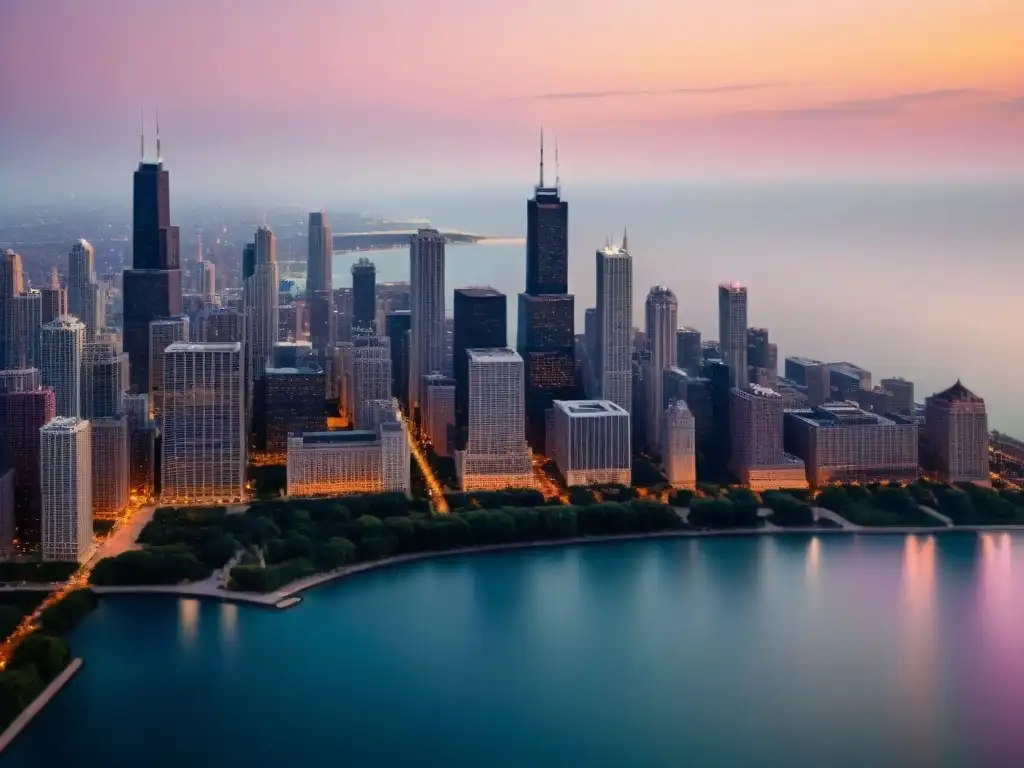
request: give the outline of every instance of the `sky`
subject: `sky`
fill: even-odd
[[[0,29],[4,29],[0,96],[0,200],[37,200],[57,195],[100,198],[114,194],[139,156],[140,115],[146,113],[149,153],[154,153],[154,114],[160,113],[163,156],[174,175],[177,195],[250,195],[299,204],[340,186],[373,188],[521,184],[535,178],[538,133],[545,128],[550,158],[557,135],[561,176],[579,183],[768,176],[1003,174],[1024,172],[1024,2],[1013,0],[521,0],[94,0],[0,0]]]

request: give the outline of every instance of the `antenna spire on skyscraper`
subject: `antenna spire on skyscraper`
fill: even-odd
[[[543,127],[540,128],[540,151],[539,174],[539,188],[544,188],[544,136]]]
[[[159,116],[159,112],[157,109],[156,116],[156,140],[157,162],[158,163],[162,162],[161,152],[160,129]]]
[[[144,110],[140,110],[140,163],[144,162],[145,158],[144,151]]]
[[[627,229],[624,225],[624,230],[623,232],[621,249],[624,251],[628,251],[628,242]]]

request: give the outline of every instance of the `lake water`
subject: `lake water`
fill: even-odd
[[[1024,185],[869,183],[820,184],[778,183],[563,188],[570,207],[570,290],[576,294],[577,331],[582,333],[584,311],[595,304],[594,253],[610,234],[617,243],[626,225],[634,261],[634,322],[643,324],[643,302],[651,285],[668,285],[679,298],[679,324],[696,326],[708,340],[718,338],[717,284],[736,279],[749,287],[749,324],[768,328],[779,349],[779,359],[796,355],[860,364],[873,372],[875,381],[897,374],[916,382],[918,401],[960,379],[988,401],[991,427],[1024,437],[1024,402],[1020,397],[1024,358],[1020,353],[1024,314],[1020,293],[1024,280]],[[524,237],[526,188],[468,194],[439,192],[430,196],[361,201],[362,209],[429,218],[437,227]],[[516,296],[525,286],[524,245],[449,246],[446,281],[449,305],[453,287],[490,283],[509,296],[510,344],[515,345]],[[409,280],[408,249],[373,253],[380,281]],[[335,257],[335,286],[350,285],[351,253]]]
[[[779,766],[994,766],[1024,765],[1024,612],[1024,537],[1001,534],[935,536],[806,536],[661,540],[435,560],[374,572],[308,592],[299,606],[283,611],[150,596],[107,598],[71,639],[86,665],[0,759],[2,768],[144,765],[148,767],[301,766]]]

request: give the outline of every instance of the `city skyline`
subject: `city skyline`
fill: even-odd
[[[738,1],[682,7],[667,0],[645,0],[596,8],[573,0],[554,9],[538,0],[524,0],[513,13],[457,0],[440,1],[426,20],[408,0],[358,7],[300,0],[286,14],[270,3],[182,0],[173,7],[107,0],[102,11],[65,0],[42,0],[5,9],[8,66],[0,76],[9,111],[0,139],[13,161],[0,173],[0,189],[17,179],[19,199],[115,192],[118,164],[137,147],[139,109],[150,117],[150,148],[157,109],[163,118],[166,152],[181,174],[180,192],[269,193],[284,171],[302,181],[296,191],[323,199],[336,184],[426,186],[522,180],[529,152],[521,141],[543,123],[563,139],[563,175],[581,181],[771,174],[1001,172],[1024,169],[1018,134],[1024,122],[1024,50],[1013,32],[1024,27],[1024,10],[1013,0],[943,0],[918,7],[903,3],[789,0],[756,10]],[[152,28],[168,41],[160,58],[145,55]],[[594,44],[611,34],[617,41],[615,64]],[[98,53],[85,62],[73,54],[84,35]],[[523,52],[558,49],[562,65]],[[254,59],[252,37],[276,40]],[[404,48],[418,52],[414,57],[378,55]],[[424,33],[442,44],[422,46]],[[470,61],[477,77],[461,76]],[[355,62],[374,61],[369,73]]]

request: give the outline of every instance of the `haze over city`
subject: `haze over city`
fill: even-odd
[[[1024,6],[1016,0],[855,0],[679,3],[671,0],[519,2],[512,6],[466,0],[358,2],[242,0],[178,0],[162,3],[127,0],[7,0],[0,14],[5,32],[0,190],[4,202],[123,199],[123,167],[137,157],[140,110],[161,115],[166,157],[174,165],[177,200],[226,194],[271,203],[356,202],[353,191],[523,184],[531,175],[537,127],[545,124],[562,142],[562,176],[576,184],[659,179],[864,176],[989,176],[1024,170]]]

